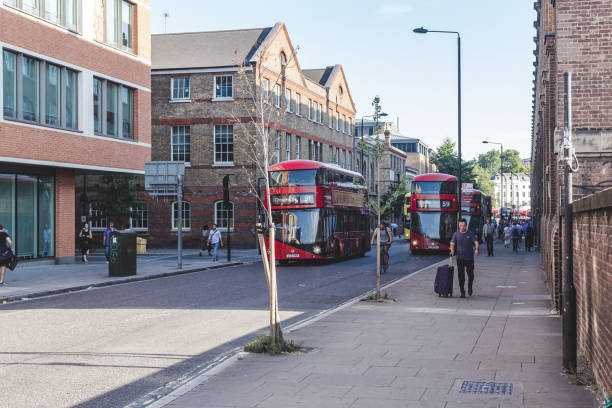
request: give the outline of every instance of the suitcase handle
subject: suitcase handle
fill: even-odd
[[[449,264],[447,265],[452,266],[452,260],[453,256],[451,254],[449,258]]]

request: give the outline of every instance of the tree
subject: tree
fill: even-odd
[[[488,171],[489,175],[492,176],[497,173],[499,173],[500,167],[500,151],[495,149],[491,150],[478,156],[478,165],[482,168]]]
[[[452,139],[445,138],[442,143],[436,150],[432,152],[431,159],[433,163],[437,166],[439,172],[451,175],[458,176],[458,156],[455,150],[455,143],[450,140]]]
[[[527,174],[531,172],[527,167],[522,165],[520,157],[520,153],[514,149],[505,150],[502,158],[503,172],[506,173],[520,173]]]
[[[119,227],[128,225],[129,220],[135,200],[135,196],[133,192],[132,183],[135,176],[123,174],[105,174],[102,178],[103,187],[102,190],[102,198],[100,202],[102,213],[107,219],[115,222]]]

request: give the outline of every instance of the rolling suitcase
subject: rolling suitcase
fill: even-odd
[[[454,268],[452,264],[452,255],[449,260],[449,264],[438,267],[437,270],[434,287],[434,292],[438,294],[439,296],[452,297],[453,288],[453,284]]]

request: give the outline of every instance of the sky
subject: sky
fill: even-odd
[[[420,138],[434,149],[447,137],[457,142],[457,36],[445,34],[413,34],[413,28],[422,26],[432,30],[460,31],[461,35],[462,107],[462,156],[466,161],[497,146],[482,144],[482,140],[502,142],[504,149],[517,149],[523,159],[531,155],[531,123],[534,20],[533,0],[433,0],[385,1],[339,0],[279,1],[235,0],[225,3],[202,0],[151,0],[152,33],[223,30],[273,26],[278,21],[285,23],[294,46],[299,48],[297,58],[302,69],[319,68],[335,64],[343,65],[351,93],[357,109],[357,119],[373,113],[372,99],[379,94],[383,111],[389,115],[386,119],[399,121],[401,134]],[[164,28],[164,11],[169,14]]]

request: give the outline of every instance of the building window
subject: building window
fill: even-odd
[[[313,160],[314,158],[314,143],[312,140],[308,140],[308,160]]]
[[[289,89],[285,89],[285,98],[286,110],[287,112],[291,112],[291,90]]]
[[[234,203],[230,201],[227,208],[224,205],[223,201],[216,201],[215,204],[215,223],[220,230],[234,230]]]
[[[2,93],[4,117],[36,122],[45,125],[73,129],[77,128],[76,113],[77,84],[76,79],[77,73],[64,67],[29,57],[25,55],[3,50],[3,79],[3,89]]]
[[[281,159],[281,132],[277,130],[276,132],[275,145],[275,159],[276,163],[280,163]]]
[[[300,136],[296,136],[295,141],[295,159],[298,160],[300,159],[300,152],[301,142],[301,138]]]
[[[133,51],[133,5],[127,1],[123,0],[106,0],[105,4],[106,10],[105,16],[106,18],[106,43],[110,45],[124,50]]]
[[[171,77],[172,100],[189,100],[190,96],[190,77]]]
[[[5,117],[11,117],[15,118],[17,115],[16,103],[17,99],[17,55],[9,51],[3,50],[3,113]]]
[[[144,202],[138,202],[131,208],[130,225],[130,229],[144,230],[148,230],[148,203]]]
[[[282,51],[281,50],[280,57],[280,62],[282,67],[285,67],[287,64],[287,59],[285,53]]]
[[[342,154],[342,166],[345,168],[350,167],[347,164],[347,151],[343,149]]]
[[[3,4],[18,8],[27,13],[44,19],[54,24],[61,25],[76,32],[77,28],[76,14],[77,8],[77,0],[5,0]]]
[[[338,131],[340,130],[339,123],[339,113],[335,112],[334,113],[335,119],[335,123],[336,131]]]
[[[285,142],[285,159],[286,161],[291,160],[291,135],[292,134],[286,133]]]
[[[233,75],[224,75],[222,76],[215,76],[215,99],[223,98],[227,98],[229,99],[233,98]]]
[[[352,153],[350,150],[348,153],[348,166],[347,166],[349,170],[353,170],[353,162]]]
[[[298,93],[296,93],[296,94],[295,112],[297,116],[300,116],[301,108],[301,95]]]
[[[310,99],[308,99],[308,119],[311,120],[312,120],[312,100]]]
[[[98,202],[91,202],[89,206],[91,227],[92,230],[96,230],[98,231],[107,229],[107,218],[104,214]]]
[[[328,127],[331,129],[333,125],[333,121],[332,112],[330,108],[328,106],[327,111],[328,123]]]
[[[171,132],[171,153],[172,151],[171,161],[182,161],[188,164],[190,161],[190,126],[173,126]]]
[[[182,201],[182,230],[190,230],[191,226],[191,203],[188,201]],[[177,231],[178,227],[178,202],[174,201],[172,204],[172,229]]]
[[[321,104],[317,104],[318,108],[317,112],[318,114],[318,118],[317,122],[322,124],[322,106]]]
[[[333,163],[334,161],[334,150],[333,146],[330,145],[328,151],[328,161],[329,163]]]
[[[274,90],[274,101],[275,107],[276,107],[280,108],[281,100],[281,92],[280,85],[276,84],[275,83]]]
[[[214,164],[233,165],[234,161],[234,152],[233,129],[233,125],[214,125]]]
[[[262,82],[262,96],[263,100],[265,103],[269,103],[269,80],[265,78],[264,78]]]
[[[352,118],[347,119],[349,120],[348,125],[348,132],[349,136],[352,136],[353,120]]]
[[[342,117],[342,133],[346,133],[346,115],[343,114]]]
[[[340,150],[337,146],[335,149],[335,153],[334,162],[336,165],[339,165]]]
[[[94,128],[95,132],[104,135],[129,139],[134,139],[133,123],[134,109],[134,90],[106,80],[94,77],[93,88],[94,122]],[[106,120],[103,119],[105,114]]]

